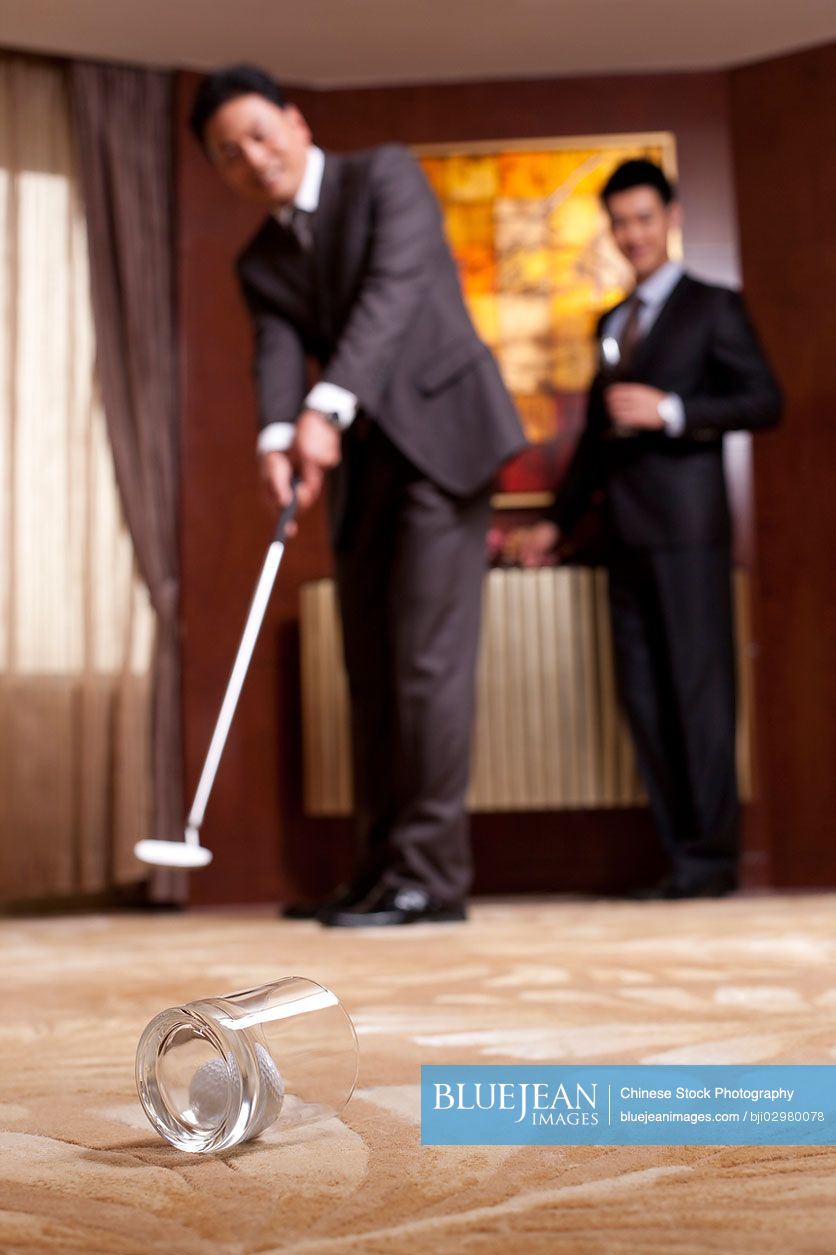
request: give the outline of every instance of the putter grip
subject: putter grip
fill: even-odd
[[[278,519],[273,539],[273,543],[277,542],[284,544],[287,525],[294,519],[297,509],[297,480],[291,482],[291,499],[288,505],[283,508]]]

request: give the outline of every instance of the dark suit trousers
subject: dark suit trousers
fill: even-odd
[[[735,680],[730,555],[726,546],[620,549],[613,556],[610,574],[610,600],[617,677],[654,818],[678,879],[694,883],[714,875],[734,874],[738,851],[738,804],[735,757]]]
[[[346,433],[338,493],[341,517],[335,539],[337,576],[351,704],[356,816],[361,844],[359,872],[393,886],[420,886],[443,902],[455,902],[467,894],[472,877],[465,798],[469,775],[475,675],[489,506],[488,490],[466,499],[452,497],[423,476],[404,458],[374,423],[364,432],[360,425]]]

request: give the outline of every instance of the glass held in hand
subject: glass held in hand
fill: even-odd
[[[164,1010],[149,1023],[140,1038],[136,1059],[136,1081],[142,1107],[156,1131],[180,1150],[193,1152],[220,1151],[251,1139],[273,1126],[280,1131],[341,1114],[354,1091],[358,1069],[358,1048],[353,1023],[337,997],[327,988],[302,977],[289,977],[264,986],[224,996],[199,1000]]]
[[[604,336],[601,340],[599,346],[599,373],[606,387],[617,381],[621,378],[622,355],[619,342],[614,336]],[[610,420],[606,435],[612,439],[620,439],[634,437],[639,434],[636,429],[619,425]],[[606,394],[603,400],[606,406]]]
[[[607,382],[611,382],[617,375],[621,362],[621,352],[618,340],[612,336],[605,336],[600,340],[599,351],[599,371]]]

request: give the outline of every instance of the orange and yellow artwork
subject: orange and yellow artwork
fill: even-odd
[[[532,449],[505,470],[500,488],[509,494],[554,491],[582,424],[584,395],[596,365],[595,326],[600,315],[624,296],[630,285],[630,272],[611,239],[599,196],[606,179],[622,161],[639,156],[654,160],[675,175],[673,136],[660,133],[557,140],[418,149],[420,163],[441,204],[448,238],[459,268],[464,295],[478,331],[493,352],[522,418]]]

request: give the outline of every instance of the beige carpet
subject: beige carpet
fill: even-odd
[[[471,923],[353,934],[282,922],[262,911],[174,916],[105,916],[7,921],[0,926],[2,1087],[0,1094],[0,1247],[3,1252],[246,1255],[251,1252],[360,1253],[576,1253],[831,1252],[836,1249],[836,1150],[829,1148],[432,1148],[419,1145],[418,1080],[421,1062],[833,1063],[836,1057],[836,897],[817,896],[656,905],[520,900],[477,904]],[[156,1011],[182,1000],[229,991],[295,973],[309,976],[337,990],[355,1018],[362,1050],[360,1086],[343,1119],[280,1138],[275,1133],[222,1156],[189,1157],[156,1138],[133,1091],[133,1056],[139,1033]]]

